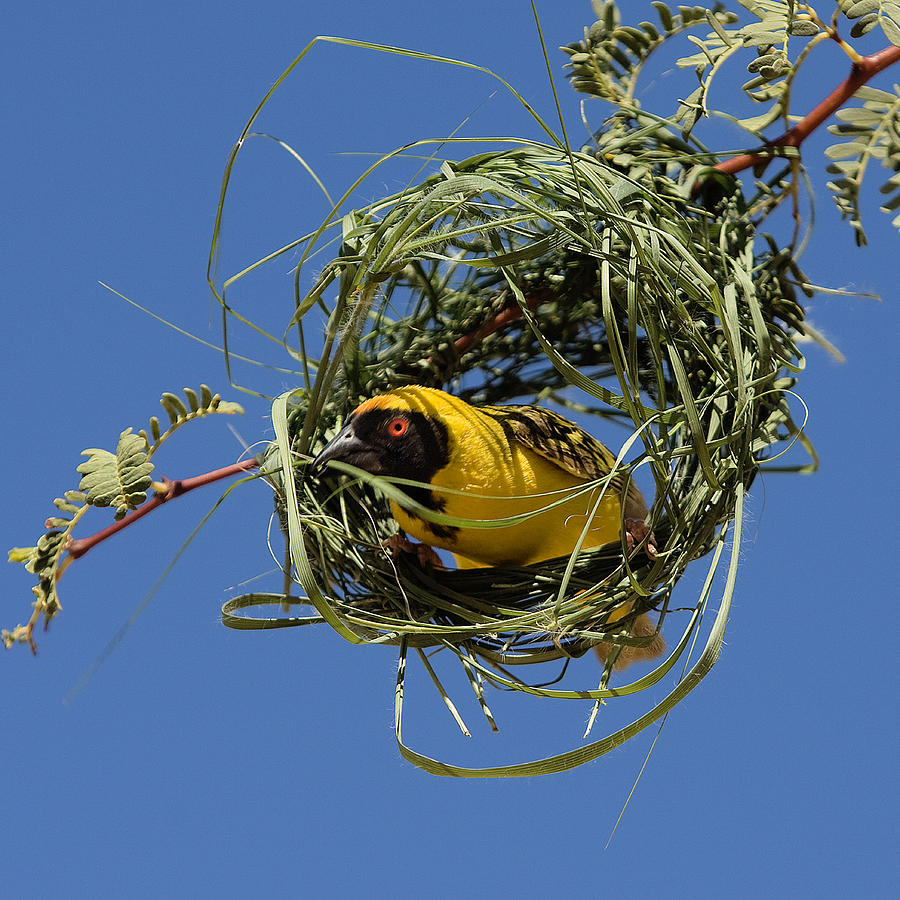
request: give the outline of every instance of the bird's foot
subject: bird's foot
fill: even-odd
[[[636,547],[646,540],[643,549],[647,556],[654,560],[658,555],[658,549],[655,536],[649,526],[643,520],[632,518],[625,518],[625,540],[630,555]]]
[[[396,533],[382,542],[382,547],[388,550],[394,556],[401,552],[415,554],[421,567],[426,568],[443,569],[445,568],[437,552],[430,545],[412,542],[404,533]]]

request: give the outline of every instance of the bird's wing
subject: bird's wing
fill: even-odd
[[[540,407],[525,405],[479,407],[481,411],[494,418],[509,436],[567,472],[579,477],[591,480],[609,475],[615,464],[615,458],[601,442],[558,413]],[[647,506],[633,479],[629,484],[625,507],[625,516],[642,519],[647,515]],[[616,477],[611,485],[621,494],[624,478]]]

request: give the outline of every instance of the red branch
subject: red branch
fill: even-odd
[[[198,488],[258,467],[260,463],[255,459],[248,459],[223,468],[190,478],[177,480],[161,479],[166,487],[165,493],[156,493],[143,505],[94,535],[85,538],[74,540],[70,538],[66,546],[66,550],[71,558],[76,559],[82,556],[98,544],[134,523],[163,504],[176,497]]]
[[[522,317],[522,308],[517,304],[505,307],[492,318],[478,329],[457,339],[453,344],[459,357],[471,347],[502,328]],[[538,305],[549,297],[549,291],[537,291],[526,299],[526,306],[533,311]]]
[[[900,47],[891,45],[854,63],[847,78],[794,126],[779,138],[766,143],[766,148],[797,147],[817,128],[840,108],[853,95],[856,90],[886,68],[900,60]],[[773,155],[768,149],[753,153],[743,154],[718,163],[714,169],[730,174],[735,174],[771,160]]]

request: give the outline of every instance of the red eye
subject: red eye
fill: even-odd
[[[406,419],[399,417],[390,420],[387,426],[388,433],[391,437],[398,438],[403,436],[408,431],[408,423]]]

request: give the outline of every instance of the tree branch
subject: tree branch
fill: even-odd
[[[808,136],[839,109],[854,94],[856,90],[886,68],[900,60],[900,47],[891,45],[854,63],[847,78],[811,111],[782,136],[766,143],[766,149],[751,153],[743,154],[718,163],[714,169],[729,174],[734,174],[770,161],[774,155],[771,150],[780,147],[799,147]]]
[[[260,462],[256,459],[247,459],[229,466],[190,478],[177,480],[161,479],[166,489],[156,493],[143,505],[94,535],[85,538],[74,540],[70,538],[66,545],[66,551],[71,559],[78,559],[99,543],[128,527],[152,511],[173,498],[189,492],[195,489],[242,473],[258,467]]]
[[[459,338],[453,343],[458,358],[473,346],[478,344],[487,337],[522,317],[523,313],[517,302],[504,307],[496,315],[474,331]],[[548,290],[537,290],[526,298],[526,306],[532,311],[543,302],[552,296]]]

